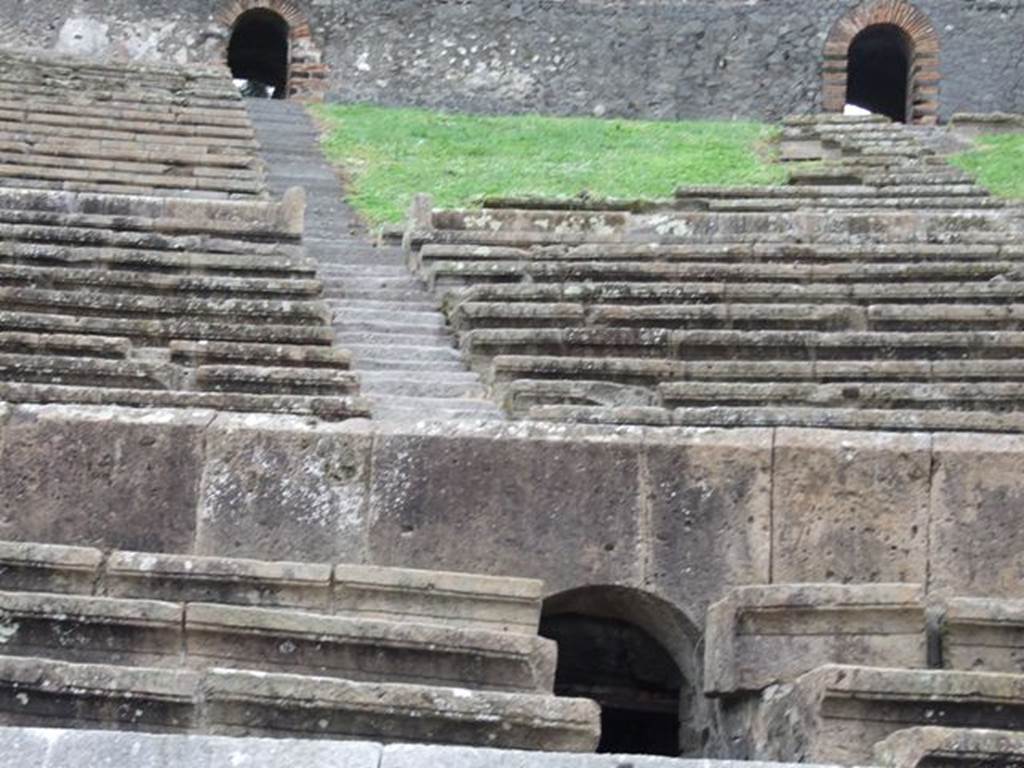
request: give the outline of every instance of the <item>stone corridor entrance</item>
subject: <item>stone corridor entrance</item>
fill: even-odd
[[[898,122],[908,122],[913,120],[913,105],[909,97],[912,85],[910,67],[913,55],[911,40],[899,27],[892,24],[870,26],[856,36],[850,46],[848,56],[846,104],[856,106],[874,114],[884,115]]]
[[[243,89],[246,96],[255,97],[288,98],[289,60],[289,25],[285,19],[272,10],[258,8],[244,12],[235,23],[228,48],[228,64],[235,79],[248,81]]]

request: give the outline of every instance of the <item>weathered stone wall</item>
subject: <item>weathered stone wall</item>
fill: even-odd
[[[311,39],[301,41],[302,66],[315,67],[320,56],[329,67],[329,97],[338,100],[420,105],[489,112],[541,112],[674,118],[696,116],[749,116],[768,118],[821,108],[823,51],[832,25],[859,4],[851,0],[660,0],[519,0],[510,3],[493,0],[267,0],[266,6],[286,6],[309,23]],[[123,55],[183,62],[221,58],[229,31],[221,17],[238,3],[233,0],[184,0],[175,4],[154,0],[81,0],[73,4],[51,0],[0,0],[4,44],[52,47],[94,55]],[[955,111],[1024,111],[1024,0],[921,0],[915,5],[928,15],[939,37],[941,82],[938,114],[945,119]]]
[[[171,552],[381,564],[544,578],[551,594],[588,585],[623,585],[665,598],[699,629],[707,605],[736,585],[795,582],[908,582],[925,584],[932,593],[1015,597],[1024,572],[1024,533],[1016,520],[1024,497],[1024,439],[1017,436],[901,434],[785,429],[690,430],[600,429],[537,424],[389,427],[358,420],[331,426],[298,419],[49,406],[18,406],[0,411],[0,538]]]

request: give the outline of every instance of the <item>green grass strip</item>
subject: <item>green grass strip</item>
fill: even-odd
[[[996,135],[982,136],[977,139],[978,148],[951,158],[952,163],[976,176],[979,183],[987,188],[995,195],[1007,198],[1024,198],[1024,134],[1011,133]]]
[[[325,129],[324,146],[328,157],[348,180],[352,203],[371,223],[402,222],[413,194],[429,192],[439,207],[469,207],[482,196],[554,195],[570,197],[585,192],[595,197],[660,198],[671,196],[676,186],[690,184],[742,185],[783,183],[786,171],[773,162],[776,129],[756,122],[664,122],[528,116],[492,117],[448,114],[418,109],[400,109],[363,105],[328,105],[313,107],[314,115]]]

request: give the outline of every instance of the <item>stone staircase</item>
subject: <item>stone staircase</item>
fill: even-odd
[[[791,118],[784,129],[782,152],[792,164],[790,185],[758,188],[685,187],[669,201],[571,199],[487,200],[482,211],[419,211],[405,233],[412,265],[439,297],[467,358],[512,416],[545,420],[691,426],[770,425],[946,430],[1021,430],[1024,389],[1024,283],[1021,279],[1024,239],[1016,211],[949,165],[911,129],[878,118]]]
[[[372,402],[375,419],[417,420],[458,418],[497,419],[502,415],[486,394],[478,375],[465,367],[436,300],[407,269],[401,247],[377,245],[344,199],[344,191],[335,171],[323,157],[316,128],[301,105],[288,101],[248,100],[248,106],[268,170],[271,192],[278,194],[292,186],[303,186],[307,194],[307,215],[304,242],[309,254],[316,259],[319,276],[324,280],[324,298],[331,309],[338,343],[351,352],[353,370],[359,374],[363,392]]]
[[[1024,762],[1024,606],[1020,601],[976,598],[925,598],[922,587],[905,584],[839,585],[794,584],[738,588],[709,609],[706,634],[705,693],[712,698],[717,730],[713,748],[733,758],[908,767],[927,766],[1012,766]]]
[[[0,662],[0,726],[90,728],[168,733],[401,741],[586,752],[597,746],[598,706],[586,700],[554,698],[555,643],[537,636],[542,586],[534,581],[346,565],[282,563],[123,552],[0,542],[0,627],[4,645]]]

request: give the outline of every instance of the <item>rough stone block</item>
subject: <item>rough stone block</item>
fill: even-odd
[[[69,661],[144,666],[177,665],[181,659],[183,613],[182,605],[138,600],[130,601],[96,597],[37,593],[0,592],[0,634],[3,652],[10,655],[41,656]]]
[[[508,633],[474,631],[413,623],[337,617],[299,612],[207,604],[189,604],[185,619],[186,653],[191,664],[330,676],[354,680],[435,685],[511,691],[552,691],[557,649],[551,640]]]
[[[597,748],[599,707],[589,700],[522,694],[472,692],[462,689],[389,684],[359,683],[334,679],[212,670],[204,683],[210,729],[223,735],[301,734],[307,737],[342,737],[374,740],[477,745],[483,743],[497,747],[586,752]]]
[[[949,669],[1024,674],[1024,601],[977,598],[953,598],[945,601],[942,632],[942,648],[943,666]]]
[[[661,592],[689,610],[691,620],[699,625],[708,604],[736,585],[764,583],[770,579],[771,525],[771,429],[728,430],[669,430],[649,433],[644,447],[640,491],[643,507],[640,528],[650,560],[645,565],[644,582],[658,584]]]
[[[208,431],[206,468],[200,502],[196,550],[198,554],[312,561],[362,561],[365,555],[367,524],[365,503],[371,439],[359,426],[318,424],[277,417],[219,417]]]
[[[638,582],[642,573],[638,444],[630,439],[587,439],[586,431],[554,425],[516,425],[468,428],[463,432],[447,424],[440,428],[380,434],[375,443],[371,513],[372,525],[370,549],[373,561],[379,564],[544,578],[547,590],[555,592],[591,583]]]
[[[330,599],[331,566],[322,564],[259,561],[255,560],[123,552],[113,552],[106,563],[105,582],[106,594],[113,596],[191,602],[215,602],[231,604],[303,608],[328,611]]]
[[[445,572],[352,565],[339,565],[334,569],[333,606],[336,613],[395,620],[421,620],[425,622],[519,633],[532,635],[536,633],[540,617],[543,583],[537,580],[493,577]]]
[[[946,595],[1019,598],[1024,577],[1024,531],[1020,524],[1020,511],[1024,506],[1024,437],[1013,435],[948,434],[935,436],[933,478],[931,492],[931,589]]]
[[[5,590],[22,591],[36,591],[79,594],[92,594],[103,557],[101,550],[91,548],[16,542],[0,542],[0,582]]]
[[[799,678],[793,685],[762,697],[760,719],[754,730],[759,740],[757,755],[764,758],[800,762],[832,762],[844,765],[863,765],[871,763],[874,746],[897,731],[914,726],[938,726],[958,728],[984,727],[1010,731],[1024,729],[1024,675],[826,665]]]
[[[923,583],[926,577],[930,465],[930,439],[928,435],[785,429],[776,431],[774,471],[772,582]]]
[[[0,657],[0,726],[80,727],[82,723],[89,722],[108,728],[162,732],[187,731],[196,725],[193,703],[198,677],[181,670],[136,669],[94,664],[73,664],[35,658],[6,657]]]
[[[20,406],[12,409],[0,443],[0,530],[7,539],[153,551],[182,552],[192,549],[198,496],[202,468],[203,432],[213,414],[202,412],[149,411],[136,414],[122,409]]]
[[[874,751],[875,763],[883,768],[979,768],[987,766],[994,768],[1018,768],[1024,764],[1024,734],[1004,731],[968,728],[948,728],[924,726],[897,731],[876,745]]]
[[[709,609],[705,634],[705,691],[712,695],[725,695],[743,691],[757,691],[777,683],[788,683],[819,666],[830,663],[839,663],[914,668],[927,667],[926,621],[922,587],[915,585],[880,585],[785,585],[737,588]]]

